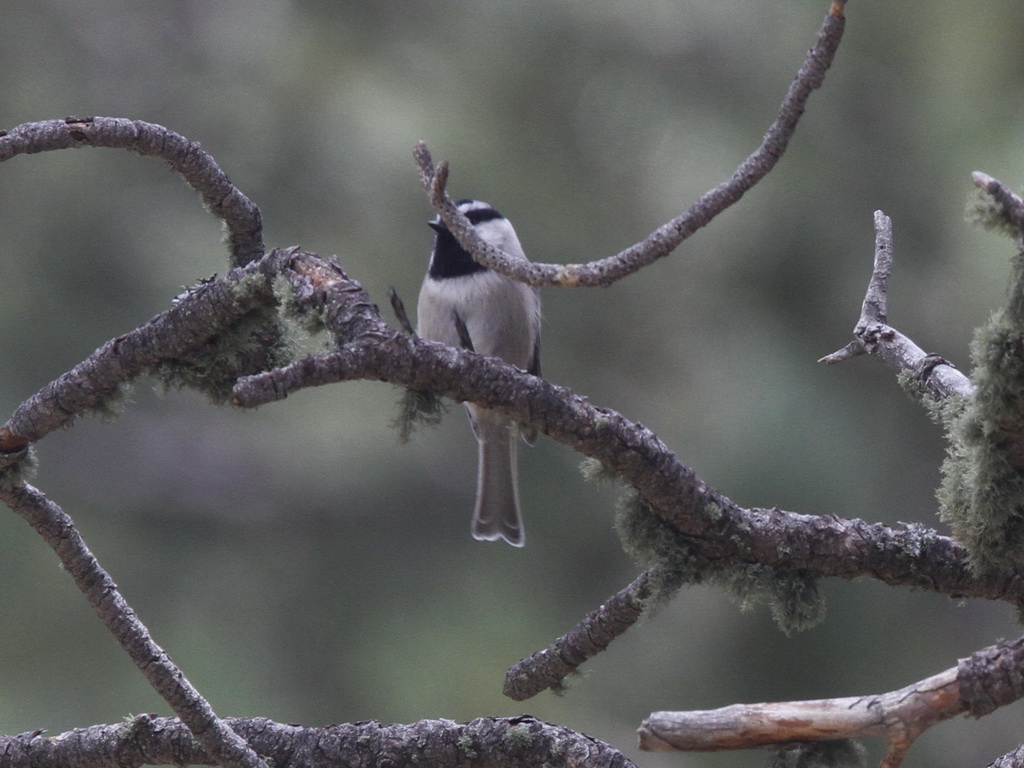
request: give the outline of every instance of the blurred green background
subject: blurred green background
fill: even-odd
[[[828,617],[820,627],[787,639],[762,609],[744,613],[720,590],[693,587],[586,666],[568,693],[514,704],[500,695],[505,668],[562,633],[637,573],[612,531],[617,489],[583,483],[575,454],[549,440],[520,453],[528,545],[522,551],[469,538],[476,450],[462,411],[403,446],[390,426],[399,392],[386,384],[358,383],[306,392],[254,412],[213,408],[191,392],[158,393],[144,380],[119,419],[84,420],[40,444],[37,484],[65,508],[148,626],[220,713],[308,724],[530,713],[610,741],[644,766],[757,766],[765,754],[651,755],[636,751],[634,728],[652,710],[718,707],[738,701],[844,696],[893,689],[946,668],[974,650],[1020,632],[1011,609],[857,582],[827,582]],[[298,245],[337,257],[382,306],[393,284],[412,309],[432,238],[410,150],[419,138],[452,164],[452,194],[488,200],[514,221],[528,254],[544,262],[577,262],[610,255],[639,239],[725,177],[756,146],[813,38],[829,3],[804,0],[568,0],[104,2],[1,0],[0,127],[69,115],[107,115],[157,121],[199,142],[263,209],[268,246]],[[896,250],[890,319],[923,346],[967,368],[971,332],[1002,300],[1012,244],[962,221],[972,170],[981,169],[1020,187],[1024,138],[1024,16],[1015,0],[918,5],[857,0],[835,65],[776,172],[673,256],[607,290],[545,291],[545,376],[651,427],[702,477],[742,504],[934,526],[942,437],[878,361],[864,358],[830,369],[814,361],[848,342],[870,272],[875,208],[894,217]],[[15,159],[0,167],[0,410],[7,411],[104,342],[164,310],[181,286],[226,269],[219,225],[161,162],[111,150],[84,149]],[[141,712],[169,713],[85,605],[49,550],[18,517],[0,518],[0,733],[46,728],[52,734]],[[956,720],[925,735],[906,760],[908,767],[982,765],[1024,740],[1018,705],[979,722]]]

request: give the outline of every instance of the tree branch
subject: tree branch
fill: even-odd
[[[61,563],[97,614],[156,691],[179,716],[216,764],[236,768],[267,768],[266,764],[240,736],[218,718],[208,703],[161,647],[157,644],[118,590],[116,585],[89,550],[70,517],[61,508],[29,484],[0,485],[0,499],[30,524],[56,553]],[[0,748],[0,765],[12,758]]]
[[[742,508],[708,485],[678,459],[652,431],[614,412],[595,406],[569,390],[523,372],[499,360],[406,335],[385,324],[366,292],[336,264],[297,249],[273,252],[259,263],[268,274],[279,272],[294,285],[299,305],[323,314],[325,325],[337,338],[340,350],[329,355],[312,356],[262,374],[240,378],[234,390],[233,403],[246,408],[278,400],[306,387],[357,379],[386,381],[415,390],[429,390],[458,402],[471,401],[503,412],[604,465],[630,485],[708,561],[748,563],[850,579],[868,575],[888,584],[918,587],[947,594],[1024,602],[1024,570],[1004,568],[971,570],[964,547],[917,524],[898,528],[860,520],[799,514],[778,509]]]
[[[649,594],[650,571],[644,571],[636,579],[597,608],[586,615],[572,631],[557,639],[549,646],[520,661],[506,672],[503,694],[514,700],[523,701],[547,689],[557,689],[565,678],[574,672],[584,662],[606,649],[611,642],[620,636],[638,620],[645,610],[645,600]]]
[[[956,667],[898,690],[878,695],[807,701],[755,704],[738,704],[711,711],[653,712],[638,728],[641,749],[656,751],[720,751],[759,748],[785,749],[804,743],[880,737],[890,742],[881,768],[898,768],[911,744],[922,733],[936,723],[963,713],[967,707],[959,698]]]
[[[1000,205],[1003,214],[1009,223],[1016,231],[1019,237],[1024,233],[1024,200],[1000,181],[980,171],[972,172],[972,179],[976,186],[986,192]]]
[[[921,587],[947,594],[1024,602],[1024,571],[993,566],[973,569],[965,549],[955,542],[916,525],[897,528],[828,516],[802,515],[777,509],[743,508],[703,482],[649,430],[549,382],[528,375],[501,361],[402,334],[384,322],[363,287],[348,277],[337,263],[294,248],[275,251],[185,294],[172,309],[139,328],[112,341],[22,405],[0,431],[0,448],[11,462],[23,456],[25,447],[110,397],[121,384],[163,362],[188,355],[250,313],[277,309],[269,281],[282,276],[291,286],[296,310],[316,315],[335,337],[339,350],[239,379],[232,392],[235,404],[246,407],[277,400],[305,387],[354,379],[386,381],[497,409],[596,460],[635,488],[641,498],[680,534],[700,564],[730,562],[840,578],[872,577],[889,584]],[[0,489],[0,497],[32,524],[57,552],[92,605],[157,690],[164,696],[218,763],[258,767],[260,759],[223,724],[138,621],[61,510],[29,485],[9,482]],[[586,617],[575,630],[508,672],[506,692],[519,700],[558,683],[587,658],[599,652],[636,620],[645,606],[651,570]],[[900,369],[926,367],[924,353],[888,327],[887,286],[892,264],[891,221],[876,213],[875,267],[863,304],[853,354],[878,354]],[[57,149],[65,139],[82,143],[96,121],[51,121],[39,146]],[[975,678],[984,692],[964,707],[983,715],[985,703],[1020,694],[995,687],[985,671]],[[952,366],[939,377],[938,396],[967,393]],[[27,128],[11,146],[22,152],[38,151]],[[434,193],[444,196],[445,164],[429,180]],[[1016,198],[1003,196],[1010,211]]]
[[[584,287],[607,286],[670,254],[684,241],[737,201],[752,187],[772,170],[784,153],[802,115],[812,91],[820,87],[838,49],[845,25],[844,12],[845,0],[833,0],[815,42],[804,60],[760,146],[740,164],[729,179],[704,194],[685,213],[661,226],[641,241],[616,255],[584,264],[559,265],[522,262],[481,241],[469,221],[456,208],[446,190],[448,170],[447,163],[439,163],[435,169],[425,142],[419,142],[414,151],[422,182],[432,205],[454,236],[479,262],[496,271],[536,286]]]
[[[198,143],[190,142],[178,133],[156,124],[119,118],[95,117],[78,118],[70,117],[65,119],[26,123],[7,131],[0,131],[0,162],[22,154],[32,154],[45,151],[90,146],[126,149],[138,153],[162,158],[200,194],[205,205],[212,213],[223,220],[228,230],[232,266],[242,266],[264,254],[262,218],[259,208],[234,186],[210,155],[203,151]]]
[[[964,549],[946,538],[914,526],[901,530],[855,520],[800,515],[776,509],[743,509],[706,485],[675,458],[651,431],[589,404],[565,389],[524,374],[503,363],[401,334],[383,322],[369,297],[333,262],[294,249],[273,252],[256,264],[212,282],[184,298],[178,306],[108,345],[21,407],[11,419],[35,440],[93,403],[115,383],[204,339],[203,324],[229,323],[260,297],[258,290],[236,307],[239,291],[231,286],[256,276],[284,275],[292,284],[297,306],[321,313],[342,349],[332,356],[312,357],[239,382],[235,389],[235,403],[248,406],[277,399],[306,386],[359,378],[386,380],[416,389],[431,389],[458,400],[473,400],[504,410],[619,472],[693,544],[703,560],[742,562],[847,579],[868,575],[890,584],[914,585],[953,595],[993,598],[1018,603],[1024,600],[1024,582],[1019,571],[993,568],[972,573]],[[554,675],[549,668],[524,687],[525,668],[516,671],[518,696],[562,678],[571,665]],[[572,650],[567,657],[580,662],[612,640],[613,634],[585,651]],[[636,613],[637,592],[628,591],[613,603]],[[579,627],[578,638],[593,632],[591,620]],[[620,617],[611,622],[624,630],[630,622]],[[575,647],[563,639],[559,650]],[[609,615],[599,612],[595,617],[607,622]]]
[[[102,408],[118,397],[122,386],[144,373],[151,373],[165,361],[182,361],[216,336],[248,316],[261,310],[275,311],[276,301],[269,281],[264,278],[256,265],[233,269],[225,278],[206,282],[180,296],[175,306],[139,327],[104,344],[86,359],[23,402],[0,429],[0,469],[21,459],[26,447],[90,411]],[[254,359],[245,361],[237,373],[258,370],[270,362],[261,351]]]
[[[935,400],[943,400],[951,396],[969,397],[975,390],[969,379],[948,361],[936,355],[926,353],[909,338],[888,324],[887,290],[893,261],[892,221],[881,211],[875,211],[874,218],[876,235],[873,272],[865,295],[859,320],[853,331],[855,339],[845,347],[818,360],[830,364],[835,364],[864,354],[875,355],[891,368],[899,372],[910,372],[916,379],[922,391],[926,392]]]
[[[367,293],[334,262],[293,248],[264,254],[260,212],[197,145],[158,125],[110,118],[70,118],[24,125],[0,134],[0,162],[18,154],[89,145],[118,147],[163,158],[200,192],[206,205],[228,225],[234,271],[183,296],[176,307],[106,345],[21,405],[0,430],[0,470],[24,459],[29,445],[77,416],[110,400],[127,380],[192,355],[244,319],[277,310],[270,279],[281,277],[291,286],[296,308],[319,317],[337,341],[338,351],[277,367],[272,355],[257,357],[231,372],[262,372],[238,379],[232,390],[234,404],[246,407],[277,400],[305,387],[356,379],[374,379],[477,403],[536,427],[619,475],[686,543],[695,568],[723,562],[764,566],[784,572],[851,578],[864,577],[951,594],[1024,602],[1024,571],[1011,566],[978,565],[958,543],[917,525],[897,527],[763,508],[743,508],[704,482],[651,431],[584,398],[496,360],[416,338],[386,325]],[[367,763],[521,765],[548,763],[629,766],[625,757],[601,742],[529,718],[483,719],[462,725],[440,720],[393,727],[370,723],[314,729],[256,720],[221,720],[139,621],[62,509],[30,485],[0,474],[0,497],[43,536],[107,627],[180,720],[141,716],[126,724],[95,727],[44,740],[38,732],[0,739],[0,766],[45,762],[77,765],[214,764],[243,768],[266,768],[261,753],[282,765],[298,761],[307,766]],[[919,733],[941,721],[965,712],[980,717],[1024,695],[1024,638],[983,650],[949,670],[889,694],[817,701],[733,706],[709,712],[654,713],[640,729],[645,749],[731,749],[876,735],[889,741],[884,768],[896,768]],[[832,0],[830,11],[761,145],[725,181],[639,243],[614,256],[585,264],[525,264],[483,244],[447,194],[448,165],[434,165],[424,142],[414,149],[424,187],[448,228],[484,265],[536,285],[607,286],[673,252],[772,170],[786,149],[812,91],[820,86],[842,40],[844,0]],[[922,350],[888,324],[887,288],[893,259],[891,219],[877,211],[874,268],[851,345],[822,359],[830,363],[872,353],[898,371],[911,371],[934,399],[974,395],[974,386],[949,363]],[[509,670],[504,690],[517,701],[553,686],[624,632],[642,614],[650,593],[653,567],[585,618],[576,629]],[[991,177],[978,173],[974,180],[1002,206],[1004,215],[1024,233],[1024,202]]]
[[[447,720],[426,720],[406,725],[383,725],[371,722],[315,728],[281,724],[263,718],[229,719],[223,721],[275,765],[308,768],[336,768],[342,766],[408,765],[445,766],[473,765],[482,768],[533,768],[540,765],[584,766],[588,768],[633,768],[633,763],[608,744],[559,726],[544,723],[528,716],[508,718],[482,718],[460,724]],[[0,768],[31,765],[72,765],[78,768],[139,768],[143,765],[218,765],[220,761],[194,741],[178,720],[142,714],[127,722],[75,730],[48,739],[38,731],[0,739]]]
[[[890,742],[881,768],[897,768],[913,742],[933,725],[964,713],[979,718],[1024,696],[1024,637],[1010,643],[1004,642],[976,652],[952,668],[898,690],[877,695],[795,702],[734,705],[711,711],[655,712],[638,728],[641,749],[665,751],[717,751],[759,748],[785,748],[802,743],[880,737]]]
[[[1024,764],[1024,745],[1020,745],[1014,750],[1002,756],[990,764],[987,768],[1021,768]]]
[[[868,576],[893,586],[907,585],[950,595],[1005,600],[1020,607],[1024,602],[1024,573],[1019,569],[975,568],[965,546],[917,525],[908,525],[904,530],[831,516],[817,518],[779,510],[741,510],[750,521],[763,514],[785,519],[788,526],[804,520],[822,537],[816,540],[811,529],[800,534],[776,529],[779,536],[773,540],[772,525],[757,524],[758,533],[749,544],[750,549],[774,548],[789,555],[784,558],[773,557],[769,551],[753,564],[773,566],[781,571],[851,579]],[[504,694],[515,700],[525,700],[547,689],[557,689],[564,679],[631,627],[649,607],[653,569],[649,569],[599,607],[585,616],[573,630],[511,667],[506,674]],[[691,563],[695,570],[714,574],[715,565],[739,557],[738,551],[717,546],[709,532],[694,541]],[[787,547],[804,550],[801,558]]]

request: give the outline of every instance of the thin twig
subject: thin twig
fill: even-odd
[[[390,286],[388,292],[390,304],[403,331],[410,335],[415,335],[415,331],[408,315],[404,302],[394,287]]]
[[[704,194],[683,214],[662,225],[640,242],[613,256],[584,264],[544,264],[524,262],[486,244],[478,237],[469,221],[457,209],[446,190],[448,169],[446,162],[434,167],[426,143],[418,142],[414,152],[422,183],[435,210],[456,238],[479,262],[497,271],[536,286],[584,287],[607,286],[670,254],[684,241],[737,201],[773,169],[786,150],[812,91],[820,87],[838,49],[844,27],[844,0],[833,0],[815,42],[804,60],[760,146],[738,166],[729,179]]]
[[[31,154],[44,151],[91,146],[126,149],[140,154],[161,157],[198,192],[209,211],[223,220],[228,228],[232,266],[241,266],[262,256],[264,252],[262,218],[259,208],[235,187],[213,159],[196,143],[160,125],[128,119],[103,117],[71,118],[25,123],[7,131],[0,131],[0,162],[21,154]]]
[[[888,317],[887,291],[893,263],[893,238],[891,218],[879,210],[874,213],[874,220],[876,233],[875,244],[875,257],[873,273],[865,296],[861,314],[862,321],[887,324]]]
[[[54,550],[63,566],[100,618],[153,687],[185,724],[216,764],[236,768],[268,768],[262,760],[245,741],[218,718],[209,704],[152,637],[118,590],[116,585],[88,548],[71,519],[60,507],[31,485],[21,484],[10,487],[0,486],[0,499],[30,524]]]
[[[649,590],[650,571],[645,571],[626,587],[619,591],[600,606],[586,615],[572,631],[557,639],[549,646],[520,661],[506,672],[503,694],[514,700],[523,701],[549,688],[556,688],[585,661],[606,649],[610,643],[635,624],[644,611],[644,600]]]
[[[926,353],[909,338],[888,324],[887,289],[892,270],[893,256],[892,221],[881,211],[875,211],[874,218],[876,236],[873,270],[862,306],[861,313],[853,333],[855,339],[841,349],[822,358],[818,362],[834,364],[865,354],[876,356],[897,372],[908,371],[914,374],[922,390],[936,400],[942,400],[952,396],[970,396],[974,391],[974,384],[948,361],[936,355]]]

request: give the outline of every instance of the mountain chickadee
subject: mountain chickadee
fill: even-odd
[[[428,222],[436,234],[429,265],[418,299],[418,332],[421,337],[457,347],[465,346],[466,334],[473,350],[481,355],[497,357],[532,374],[540,376],[540,302],[538,290],[490,270],[475,261],[438,218]],[[517,547],[524,546],[525,536],[518,502],[516,443],[517,428],[508,417],[467,402],[471,425],[478,442],[478,484],[471,535],[478,540],[496,540],[500,538]],[[482,240],[512,256],[527,259],[511,223],[495,209],[482,201],[464,200],[457,203],[458,208],[469,220]],[[535,432],[523,432],[524,439],[532,443]]]

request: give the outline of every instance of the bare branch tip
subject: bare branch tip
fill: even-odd
[[[431,154],[429,148],[424,140],[419,140],[415,145],[413,151],[413,155],[419,166],[424,169],[428,168],[432,169],[433,164]]]
[[[430,191],[435,175],[435,170],[431,154],[425,142],[421,140],[415,144],[413,151],[413,156],[420,173],[421,184],[426,190]]]
[[[975,171],[971,174],[973,182],[976,186],[983,189],[996,180],[993,177],[981,171]]]
[[[841,349],[836,351],[817,360],[816,362],[831,365],[839,363],[852,358],[867,354],[864,345],[860,340],[854,340]]]
[[[436,165],[429,189],[432,205],[435,207],[442,205],[444,201],[449,173],[449,166],[448,161],[440,161]]]
[[[844,18],[845,0],[832,0],[832,2],[829,10],[829,14],[838,18]]]

